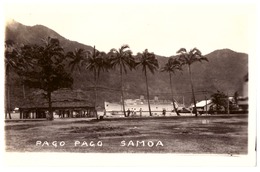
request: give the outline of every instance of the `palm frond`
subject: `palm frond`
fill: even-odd
[[[148,68],[150,72],[154,74],[154,71],[158,69],[159,67],[158,61],[155,56],[154,53],[151,53],[147,50],[149,49],[145,49],[142,54],[138,54],[139,58],[139,60],[137,64],[138,66],[142,66],[143,73]]]
[[[121,52],[123,52],[125,49],[130,48],[129,45],[125,44],[124,45],[123,44],[119,50]]]
[[[168,72],[175,73],[175,71],[180,70],[182,70],[182,65],[181,61],[177,58],[169,58],[168,61],[164,66],[164,67],[161,68],[161,72]]]
[[[187,53],[187,52],[185,48],[181,48],[176,52],[177,54],[182,53]]]
[[[177,52],[182,54],[178,55],[179,60],[181,63],[181,65],[190,65],[196,62],[208,61],[208,59],[202,55],[201,51],[199,49],[195,48],[191,49],[188,53],[184,51],[186,50],[182,48]]]
[[[201,56],[200,61],[205,61],[209,62],[208,58],[206,57],[202,57]]]
[[[110,53],[113,53],[111,55],[118,53],[117,49],[113,48],[110,50]]]
[[[126,74],[127,71],[127,67],[130,70],[132,70],[135,65],[134,60],[132,56],[132,52],[129,48],[129,46],[125,44],[126,45],[122,45],[118,50],[114,48],[109,51],[108,55],[111,67],[115,68],[116,66],[120,66],[120,69],[121,67]]]

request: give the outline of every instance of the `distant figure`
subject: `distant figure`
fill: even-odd
[[[167,115],[166,114],[166,110],[164,108],[162,112],[163,116]]]
[[[51,118],[50,117],[50,115],[49,111],[46,111],[45,114],[47,119]],[[29,116],[29,112],[27,117],[28,119]]]
[[[132,116],[136,115],[136,111],[135,110],[137,109],[134,108],[132,112]]]
[[[60,110],[59,113],[59,118],[62,118],[62,114]]]
[[[140,108],[139,112],[140,110],[140,117],[142,117],[142,108]]]
[[[130,109],[128,107],[127,113],[127,117],[129,117],[130,113]]]

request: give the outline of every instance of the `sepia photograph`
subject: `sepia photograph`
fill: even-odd
[[[215,1],[211,3],[203,1],[112,1],[76,1],[5,1],[3,5],[2,40],[4,58],[2,65],[3,106],[1,110],[3,124],[4,150],[5,164],[14,165],[56,164],[71,163],[89,165],[110,165],[160,164],[188,166],[193,165],[206,166],[211,165],[256,166],[256,87],[252,81],[256,78],[255,72],[256,52],[257,4],[252,1],[227,1]],[[201,158],[204,162],[196,163]],[[49,158],[55,155],[60,158]],[[23,156],[31,160],[26,161]],[[89,161],[84,163],[84,159]]]

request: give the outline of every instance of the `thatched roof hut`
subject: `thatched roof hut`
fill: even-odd
[[[52,107],[53,111],[63,112],[64,114],[64,111],[69,111],[70,114],[74,111],[85,111],[89,112],[94,110],[94,103],[91,98],[90,95],[85,92],[81,90],[80,90],[61,89],[52,93]],[[35,113],[36,118],[37,118],[37,114],[42,113],[46,111],[48,111],[48,102],[43,91],[35,91],[28,95],[27,98],[19,108],[21,114],[21,118],[23,118],[23,113]],[[40,115],[41,117],[45,115]]]

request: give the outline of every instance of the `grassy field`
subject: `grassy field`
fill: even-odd
[[[137,153],[194,153],[198,154],[202,153],[227,154],[247,154],[248,134],[248,116],[239,114],[241,115],[204,116],[194,117],[156,117],[134,118],[119,118],[115,119],[111,118],[100,121],[85,118],[79,119],[56,119],[53,121],[18,121],[14,122],[10,121],[5,123],[6,147],[6,152],[103,152],[122,153],[126,152]]]

